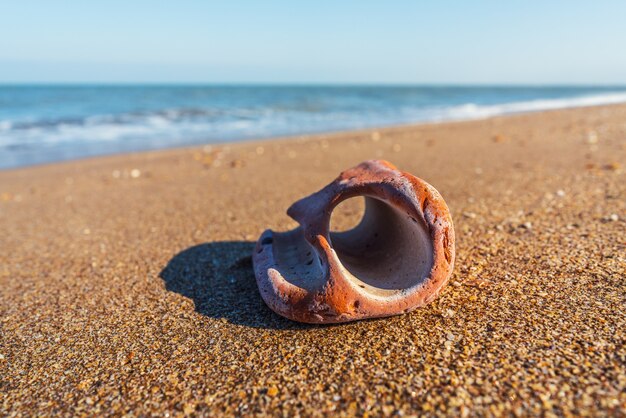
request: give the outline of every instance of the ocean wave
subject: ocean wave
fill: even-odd
[[[18,146],[22,148],[28,146],[81,143],[95,143],[125,141],[145,142],[156,141],[160,143],[185,139],[193,140],[206,137],[216,139],[221,135],[229,139],[229,133],[251,134],[256,126],[260,127],[264,125],[252,120],[233,119],[215,120],[201,120],[189,121],[173,119],[156,114],[152,114],[139,118],[133,117],[131,121],[127,116],[115,117],[90,117],[80,121],[71,121],[65,120],[54,123],[47,122],[19,123],[6,122],[0,124],[0,147]],[[265,129],[270,125],[265,124]]]
[[[442,110],[441,114],[442,120],[475,119],[479,119],[508,114],[561,109],[570,108],[603,105],[626,103],[626,92],[597,95],[582,96],[570,98],[542,99],[506,103],[495,105],[478,105],[474,103],[469,103]]]

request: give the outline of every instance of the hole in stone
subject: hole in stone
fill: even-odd
[[[265,237],[261,242],[262,245],[265,245],[272,244],[273,240],[272,237]]]
[[[368,196],[348,199],[338,205],[335,209],[347,208],[338,213],[334,210],[330,219],[331,231],[329,237],[340,262],[353,276],[352,280],[360,286],[365,286],[365,290],[380,295],[388,295],[400,292],[419,284],[429,275],[433,262],[433,257],[429,231],[423,219],[410,217],[404,210],[398,209],[379,199]],[[365,207],[360,222],[356,222],[359,206],[363,202]],[[349,225],[353,225],[352,229],[344,229]]]
[[[361,196],[352,198],[343,201],[333,209],[332,216],[330,222],[330,231],[336,233],[345,232],[354,229],[360,222],[364,215],[365,209],[365,198]]]

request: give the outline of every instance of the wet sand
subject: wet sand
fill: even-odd
[[[0,415],[87,414],[232,415],[249,413],[287,416],[429,414],[456,416],[479,415],[626,415],[626,105],[523,114],[476,121],[394,128],[124,155],[0,172]],[[408,315],[336,326],[299,325],[275,315],[263,303],[256,289],[250,257],[254,242],[264,229],[287,230],[296,225],[284,212],[293,201],[323,187],[342,170],[370,158],[383,158],[431,183],[442,193],[452,213],[457,235],[457,263],[450,283],[433,303]],[[359,215],[354,208],[334,215],[337,225],[353,223]]]

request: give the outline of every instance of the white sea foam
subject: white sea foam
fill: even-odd
[[[507,103],[495,105],[479,105],[472,103],[465,104],[460,106],[451,107],[442,111],[440,116],[442,120],[475,119],[481,119],[506,114],[518,113],[569,108],[613,104],[626,103],[626,92],[621,93],[610,93],[606,94],[585,96],[570,98],[548,99],[542,99]]]
[[[0,132],[7,131],[9,131],[12,127],[12,122],[7,120],[4,120],[0,121]]]

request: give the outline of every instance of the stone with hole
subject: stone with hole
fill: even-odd
[[[273,311],[292,320],[309,323],[339,323],[369,318],[384,317],[408,312],[433,300],[446,284],[453,269],[455,236],[451,216],[443,198],[431,185],[408,173],[400,171],[389,162],[372,159],[343,172],[332,182],[321,190],[293,204],[286,212],[301,225],[292,231],[284,232],[265,231],[258,240],[253,256],[255,275],[262,298]],[[344,200],[359,196],[365,197],[365,212],[359,224],[351,230],[340,232],[330,232],[330,218],[335,207]]]

